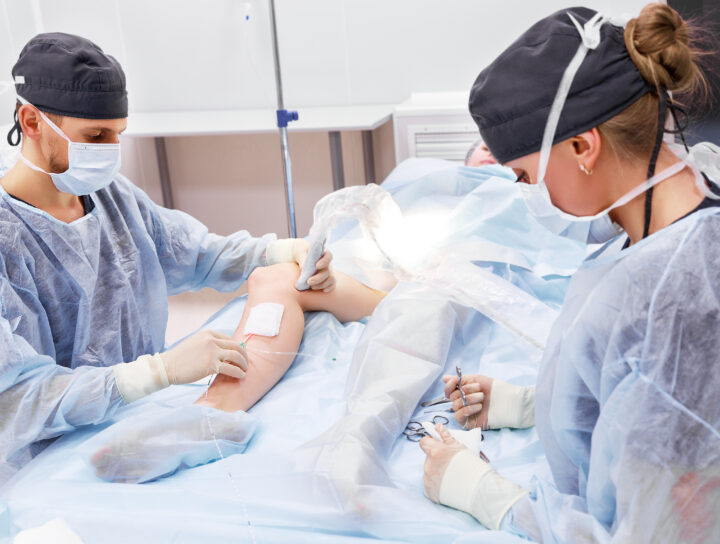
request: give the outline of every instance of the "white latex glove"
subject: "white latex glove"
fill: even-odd
[[[191,383],[212,374],[218,373],[237,378],[243,378],[248,367],[246,352],[239,344],[228,336],[214,331],[205,330],[192,335],[173,348],[161,354],[143,355],[133,362],[114,365],[113,369],[117,387],[124,401],[130,403],[151,393],[173,384]]]
[[[464,375],[462,386],[468,406],[463,405],[461,393],[457,389],[458,377],[451,375],[447,375],[442,378],[445,383],[445,396],[453,401],[452,407],[455,412],[454,416],[456,421],[468,429],[479,427],[485,430],[489,429],[512,428],[526,428],[535,425],[534,403],[535,395],[535,387],[516,386],[500,380],[481,375]]]
[[[305,239],[297,238],[290,238],[271,241],[266,248],[266,261],[268,265],[272,265],[282,263],[295,262],[301,269],[309,249],[309,244]],[[334,290],[336,280],[332,272],[330,265],[333,257],[331,251],[326,251],[317,262],[315,274],[309,278],[307,282],[312,290],[321,290],[327,292]]]
[[[475,428],[471,430],[461,430],[453,429],[448,431],[453,438],[472,452],[477,454],[481,451],[483,438],[482,431],[480,428]],[[425,430],[431,437],[441,441],[442,437],[432,423],[427,421],[422,423],[422,425]]]
[[[244,377],[248,366],[246,350],[239,343],[228,336],[215,331],[203,330],[186,339],[175,347],[161,354],[170,384],[182,384],[191,383],[212,374],[222,374],[239,379]]]
[[[501,476],[488,464],[456,440],[442,424],[435,427],[443,440],[438,440],[431,437],[424,437],[420,442],[420,446],[427,455],[424,467],[424,483],[426,496],[435,502],[470,513],[484,525],[490,529],[499,530],[504,517],[516,502],[529,493],[525,489]]]

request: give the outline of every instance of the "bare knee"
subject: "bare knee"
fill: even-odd
[[[250,275],[248,279],[248,290],[250,294],[261,292],[270,292],[278,294],[292,294],[297,293],[294,287],[299,275],[299,268],[297,264],[293,263],[282,263],[278,264],[256,268]]]

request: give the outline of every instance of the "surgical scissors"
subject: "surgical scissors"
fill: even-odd
[[[420,441],[425,436],[430,436],[428,432],[424,428],[421,422],[410,420],[402,434],[410,441],[416,442]],[[450,422],[447,417],[440,415],[435,415],[431,420],[433,425],[441,424],[446,425]]]

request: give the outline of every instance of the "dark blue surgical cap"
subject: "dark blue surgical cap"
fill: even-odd
[[[125,118],[128,114],[128,104],[125,75],[118,61],[92,42],[82,37],[63,33],[44,33],[34,37],[25,45],[12,71],[17,93],[42,111],[65,116],[93,119],[106,119]]]
[[[566,68],[581,44],[581,36],[568,15],[570,12],[582,26],[597,13],[589,8],[578,7],[558,11],[533,25],[479,74],[470,92],[469,109],[485,143],[496,159],[501,164],[540,150],[546,122],[559,85]],[[557,143],[591,129],[612,118],[654,88],[640,73],[630,57],[625,45],[622,28],[606,22],[601,29],[601,41],[597,48],[588,52],[574,79],[562,112],[553,143]]]

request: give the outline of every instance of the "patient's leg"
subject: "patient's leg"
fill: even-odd
[[[295,290],[294,285],[300,271],[295,264],[282,264],[256,270],[249,279],[249,293],[244,313],[234,336],[239,342],[244,338],[243,332],[249,310],[262,302],[281,303],[285,308],[278,335],[274,338],[255,336],[248,343],[249,367],[245,379],[239,380],[219,375],[208,391],[207,398],[203,395],[196,403],[224,410],[205,413],[197,406],[185,406],[160,417],[155,417],[125,426],[110,427],[92,453],[89,459],[99,477],[112,481],[148,481],[172,472],[191,462],[195,464],[209,462],[218,458],[217,444],[210,440],[219,435],[233,445],[225,452],[236,453],[242,451],[252,435],[254,423],[241,417],[248,417],[239,410],[246,411],[277,383],[292,363],[294,356],[274,353],[260,353],[254,350],[274,352],[297,352],[304,329],[304,311],[330,311],[341,321],[356,320],[371,313],[385,294],[373,290],[344,275],[336,273],[337,281],[336,288],[330,293]]]
[[[196,403],[210,406],[227,411],[247,410],[278,382],[290,366],[299,347],[304,329],[304,311],[328,311],[342,322],[357,320],[371,314],[385,294],[372,289],[343,274],[335,272],[337,280],[335,289],[329,293],[313,291],[297,291],[294,286],[299,274],[299,267],[294,264],[280,264],[256,269],[248,279],[248,298],[240,323],[233,336],[239,342],[244,339],[243,331],[250,310],[256,305],[269,302],[282,304],[285,308],[278,335],[274,337],[253,336],[247,344],[249,365],[245,378],[240,380],[219,374],[206,393]],[[261,350],[274,353],[263,353],[257,350]],[[280,354],[275,352],[286,352],[291,354]]]

